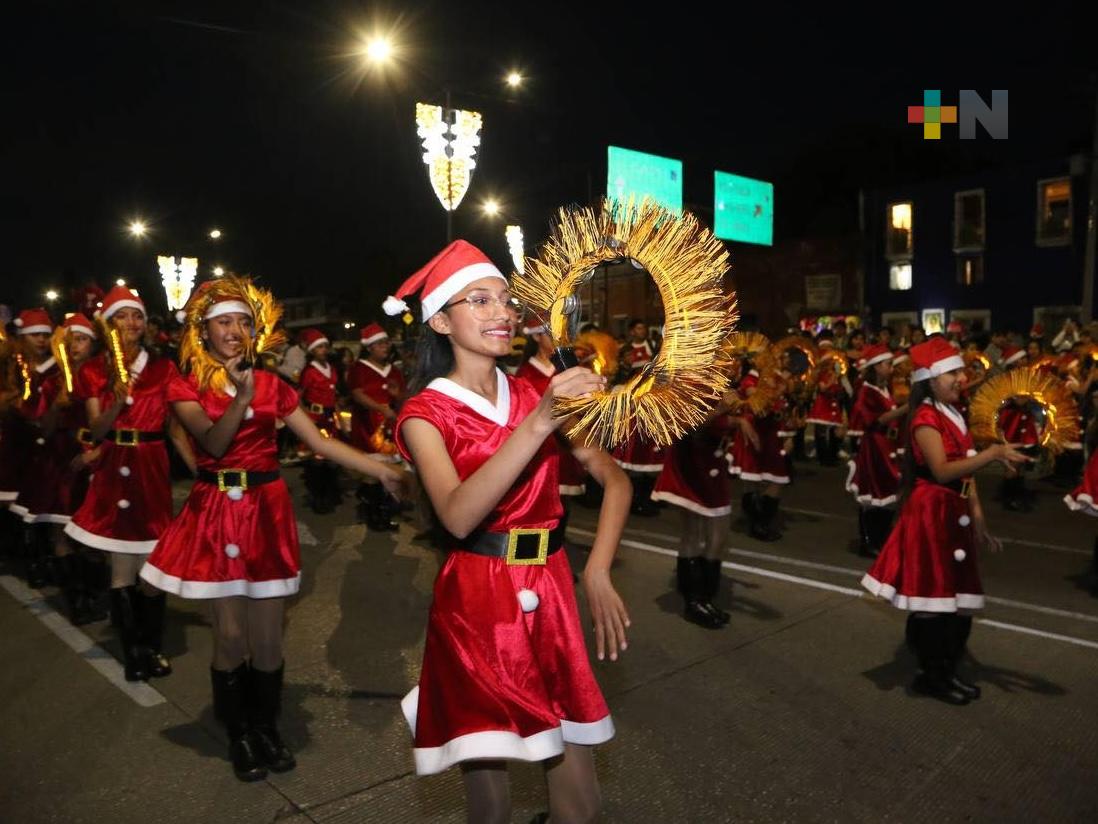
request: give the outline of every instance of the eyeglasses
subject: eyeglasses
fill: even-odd
[[[481,321],[488,321],[497,316],[497,307],[509,315],[521,316],[522,312],[521,304],[512,296],[501,297],[483,293],[475,293],[445,305],[441,308],[450,308],[464,303],[469,306],[474,319]]]

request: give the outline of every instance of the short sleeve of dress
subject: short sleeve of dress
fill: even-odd
[[[298,391],[278,375],[272,374],[272,378],[276,381],[276,410],[278,418],[284,418],[289,416],[293,411],[299,407],[299,396]]]
[[[443,434],[444,439],[446,434],[445,416],[439,411],[438,406],[432,403],[430,397],[425,397],[425,393],[421,393],[412,397],[403,404],[394,428],[394,439],[400,453],[404,459],[411,463],[412,457],[403,438],[403,425],[409,418],[421,418],[430,423]]]
[[[73,394],[78,400],[85,401],[94,397],[99,397],[104,391],[107,385],[107,378],[101,359],[97,358],[85,362],[78,371],[74,379]]]
[[[199,394],[192,378],[183,376],[175,369],[168,377],[166,393],[166,398],[169,403],[183,402],[188,401],[199,402]]]
[[[942,432],[943,426],[940,414],[929,404],[921,404],[912,417],[911,427],[912,435],[916,429],[926,426]]]

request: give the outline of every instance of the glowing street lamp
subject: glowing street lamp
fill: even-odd
[[[524,273],[524,265],[525,261],[524,252],[524,240],[522,228],[517,225],[508,225],[505,229],[505,236],[511,256],[515,266],[515,271],[520,274]]]
[[[500,211],[500,204],[494,199],[487,199],[482,205],[482,209],[486,216],[490,217],[494,217],[498,215]]]
[[[451,233],[450,214],[458,207],[468,190],[476,163],[475,158],[480,139],[482,116],[478,112],[447,108],[423,103],[416,103],[417,134],[422,139],[423,161],[427,165],[430,184],[448,216],[448,241]]]
[[[45,292],[45,296],[46,300],[51,303],[55,301],[59,298],[59,293],[55,290],[51,289]]]
[[[116,285],[119,286],[125,286],[127,281],[123,278],[119,278],[117,279],[116,280]]]
[[[142,238],[147,232],[147,226],[142,220],[134,220],[129,223],[128,230],[131,235],[136,238]]]
[[[365,56],[372,62],[378,64],[387,62],[393,56],[393,45],[389,38],[382,36],[376,36],[369,40],[366,45],[364,51]]]
[[[222,232],[219,228],[213,228],[208,234],[209,239],[217,240],[222,237]]]
[[[513,70],[506,75],[505,81],[507,85],[513,89],[517,89],[522,83],[524,79],[522,75],[517,71]]]
[[[213,269],[213,274],[218,277],[224,276],[225,272],[224,268],[220,266],[215,266]]]
[[[198,258],[183,258],[177,259],[172,256],[158,256],[157,260],[158,266],[166,296],[169,310],[176,311],[183,309],[193,289],[198,267]]]

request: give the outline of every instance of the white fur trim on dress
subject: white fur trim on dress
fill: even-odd
[[[603,743],[613,737],[615,732],[612,720],[609,715],[595,722],[583,723],[562,720],[560,725],[523,738],[512,731],[492,730],[476,732],[456,737],[437,747],[416,747],[413,751],[416,773],[420,775],[428,775],[442,772],[454,765],[468,760],[501,759],[528,761],[543,761],[561,754],[564,750],[564,743],[592,745]],[[414,737],[418,711],[419,688],[417,684],[401,701],[401,708]]]
[[[791,480],[789,476],[779,476],[764,472],[762,473],[754,473],[746,472],[740,467],[736,465],[731,465],[729,469],[730,474],[739,476],[742,480],[750,482],[758,482],[763,481],[782,485],[789,484]]]
[[[257,599],[292,596],[297,593],[300,587],[301,573],[290,579],[277,579],[265,581],[251,581],[240,579],[216,582],[198,581],[186,581],[176,576],[168,575],[147,561],[139,573],[141,578],[161,590],[184,598],[197,600],[241,596]]]
[[[1092,496],[1086,493],[1081,493],[1075,497],[1069,494],[1064,497],[1064,502],[1072,511],[1079,512],[1092,516],[1098,517],[1098,508]]]
[[[912,611],[943,613],[952,613],[962,609],[967,610],[982,609],[986,603],[984,594],[958,593],[952,597],[930,597],[908,596],[898,593],[894,587],[880,582],[867,573],[863,578],[861,583],[871,594],[890,601],[895,608]]]
[[[812,418],[806,418],[806,424],[813,424],[821,426],[836,427],[841,426],[841,421],[835,421]]]
[[[70,515],[47,513],[32,513],[25,508],[21,507],[22,512],[18,513],[22,519],[26,524],[55,524],[66,525],[72,520]],[[15,506],[9,508],[15,513]]]
[[[558,493],[563,496],[577,496],[585,494],[585,485],[582,484],[578,485],[558,485]]]
[[[11,501],[15,501],[18,496],[18,491],[0,491],[0,502]]]
[[[720,517],[731,513],[731,505],[709,508],[687,498],[682,497],[666,491],[654,491],[650,496],[653,501],[663,501],[706,517]]]
[[[634,464],[615,459],[615,462],[623,469],[634,472],[643,473],[660,473],[663,469],[663,464]]]
[[[82,528],[71,520],[65,527],[64,532],[68,535],[84,545],[95,549],[126,554],[146,555],[152,553],[158,539],[143,541],[130,541],[97,535]]]
[[[849,470],[847,480],[845,486],[846,490],[854,495],[857,502],[862,505],[880,508],[891,507],[897,502],[897,495],[895,494],[879,499],[867,494],[865,495],[861,494],[857,485],[852,481],[856,470],[856,465],[854,461],[848,461]]]

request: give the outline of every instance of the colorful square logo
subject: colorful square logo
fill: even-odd
[[[923,139],[934,140],[941,139],[941,124],[956,124],[958,117],[958,108],[954,106],[941,106],[941,90],[924,90],[923,97],[923,106],[907,106],[907,123],[912,124],[923,124]]]

